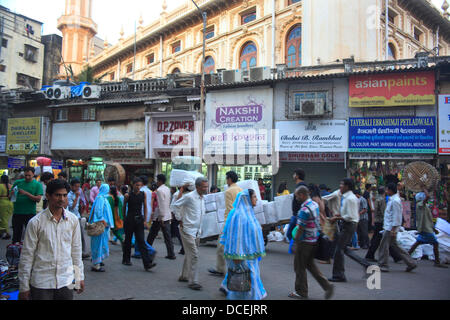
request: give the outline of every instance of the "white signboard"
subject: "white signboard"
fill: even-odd
[[[238,89],[208,92],[206,100],[206,114],[204,144],[204,154],[271,154],[272,139],[273,99],[273,89],[269,88],[254,88],[250,89]]]
[[[276,127],[279,131],[280,144],[279,147],[280,152],[347,152],[348,148],[348,124],[346,120],[307,120],[303,121],[282,121],[276,122]]]
[[[439,95],[439,154],[446,155],[450,155],[450,95]]]
[[[52,137],[51,150],[99,150],[99,146],[100,122],[75,122],[73,123],[53,123],[52,128]]]
[[[126,123],[114,124],[106,124],[101,126],[100,135],[100,140],[99,145],[100,149],[124,149],[128,150],[145,149],[145,123],[142,121],[130,121]]]
[[[285,162],[315,162],[340,163],[345,162],[345,153],[334,153],[330,152],[320,153],[315,153],[307,152],[309,153],[287,152],[280,152],[280,161]]]

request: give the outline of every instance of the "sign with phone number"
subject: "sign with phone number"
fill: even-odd
[[[436,133],[436,117],[379,117],[375,118],[349,118],[349,152],[397,153],[420,153],[424,154],[429,153],[434,154],[437,152]]]

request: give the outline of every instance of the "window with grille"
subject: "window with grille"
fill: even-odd
[[[95,109],[96,108],[84,108],[82,111],[82,120],[95,120],[95,114],[96,116]]]
[[[26,61],[33,62],[37,62],[38,55],[37,57],[37,55],[38,49],[34,47],[29,45],[25,45],[24,58]]]
[[[66,109],[58,109],[56,112],[56,121],[67,121],[68,119],[68,110]]]

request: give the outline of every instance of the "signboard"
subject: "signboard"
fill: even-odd
[[[207,154],[271,154],[272,143],[273,101],[273,89],[269,88],[251,88],[253,89],[229,90],[208,92],[206,100],[206,114],[204,144],[204,153]]]
[[[145,123],[142,121],[129,121],[125,123],[103,124],[100,128],[100,133],[99,148],[109,150],[113,149],[122,150],[122,149],[129,150],[145,149]]]
[[[439,154],[446,155],[450,155],[450,95],[439,95]]]
[[[0,135],[0,153],[2,153],[6,152],[6,135]]]
[[[314,162],[341,163],[345,162],[345,153],[312,153],[284,152],[280,152],[279,160],[283,162]]]
[[[193,134],[195,131],[195,122],[192,117],[188,117],[182,118],[177,117],[175,118],[157,118],[153,119],[152,128],[152,137],[151,135],[153,149],[171,149],[176,146],[188,146],[192,142]],[[176,132],[179,130],[185,131],[182,133]]]
[[[25,160],[24,158],[16,157],[8,157],[8,168],[11,169],[20,169],[25,167]]]
[[[51,164],[52,169],[57,170],[61,170],[63,169],[64,161],[62,160],[52,160],[52,166]]]
[[[349,118],[349,152],[395,153],[436,153],[437,149],[436,142],[436,117],[380,117],[376,118]]]
[[[379,107],[402,106],[427,105],[435,105],[435,72],[406,72],[404,73],[364,75],[350,76],[349,83],[349,107]]]
[[[280,121],[276,123],[276,127],[279,131],[280,142],[279,149],[280,152],[346,152],[348,148],[348,126],[346,120],[316,120],[312,121]]]
[[[8,119],[7,152],[8,154],[17,155],[23,155],[40,154],[41,126],[41,118],[36,117],[34,118],[12,118]]]

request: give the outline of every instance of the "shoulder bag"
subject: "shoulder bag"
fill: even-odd
[[[99,236],[99,235],[103,234],[105,230],[105,226],[103,222],[101,221],[100,221],[93,223],[87,222],[85,227],[87,235],[91,237]],[[90,218],[90,222],[92,220],[93,212]]]
[[[233,268],[229,268],[228,271],[227,282],[227,286],[228,290],[238,292],[249,292],[251,289],[251,277],[250,270],[242,265],[242,263],[237,265]]]

